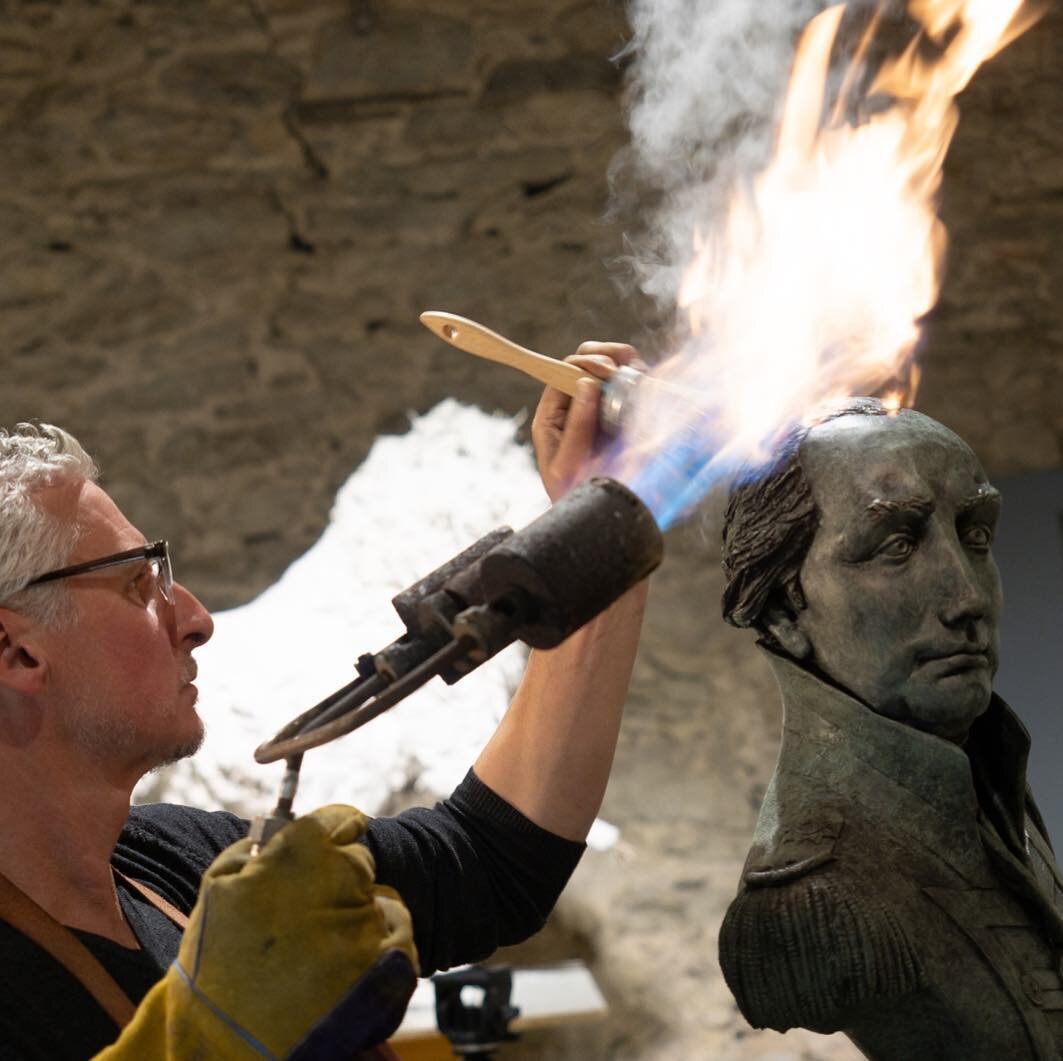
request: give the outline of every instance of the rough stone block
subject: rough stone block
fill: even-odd
[[[302,73],[290,64],[272,55],[251,51],[212,51],[184,54],[160,74],[160,84],[166,92],[212,106],[262,107],[286,102],[297,94],[302,82]]]
[[[593,55],[577,54],[548,59],[527,58],[504,61],[498,64],[488,76],[482,97],[485,104],[502,105],[533,95],[544,93],[570,92],[591,89],[607,92],[615,91],[619,82],[619,73],[616,67],[603,57]]]
[[[360,24],[350,17],[326,24],[319,30],[312,69],[305,95],[307,100],[431,96],[446,92],[465,92],[471,88],[472,32],[467,22],[425,9],[401,10],[382,5],[371,7],[366,21]]]

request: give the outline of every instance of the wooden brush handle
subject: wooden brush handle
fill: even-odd
[[[545,384],[554,387],[571,396],[575,396],[578,380],[586,378],[600,382],[593,376],[574,365],[543,355],[522,347],[478,323],[463,317],[446,312],[426,311],[420,315],[420,321],[431,331],[446,342],[468,353],[515,368]]]

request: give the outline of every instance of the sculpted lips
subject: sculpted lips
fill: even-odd
[[[934,645],[917,653],[917,661],[920,665],[929,664],[942,664],[948,672],[989,667],[988,645],[973,643],[963,643],[951,645]]]

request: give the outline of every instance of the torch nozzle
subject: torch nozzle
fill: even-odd
[[[250,855],[255,858],[272,837],[294,819],[292,808],[298,786],[302,757],[301,752],[289,757],[286,762],[286,770],[282,780],[277,804],[268,816],[257,816],[253,821],[249,834],[252,844]]]
[[[254,753],[259,764],[288,759],[287,786],[270,820],[262,825],[262,836],[268,840],[268,826],[289,816],[302,752],[347,734],[395,705],[437,675],[452,685],[517,639],[534,648],[553,648],[597,615],[658,566],[663,554],[663,538],[652,513],[630,489],[608,478],[593,478],[581,484],[520,532],[500,527],[396,596],[392,601],[407,632],[377,653],[363,655],[358,662],[359,677],[292,721]]]

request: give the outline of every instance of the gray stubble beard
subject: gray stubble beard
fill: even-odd
[[[70,706],[67,727],[73,741],[95,758],[103,760],[131,755],[135,752],[137,737],[134,729],[107,715],[95,699],[79,695]],[[202,746],[205,734],[202,722],[197,737],[158,750],[144,772],[153,772],[194,755]],[[173,717],[177,714],[178,706],[176,698],[160,711],[163,717]]]

